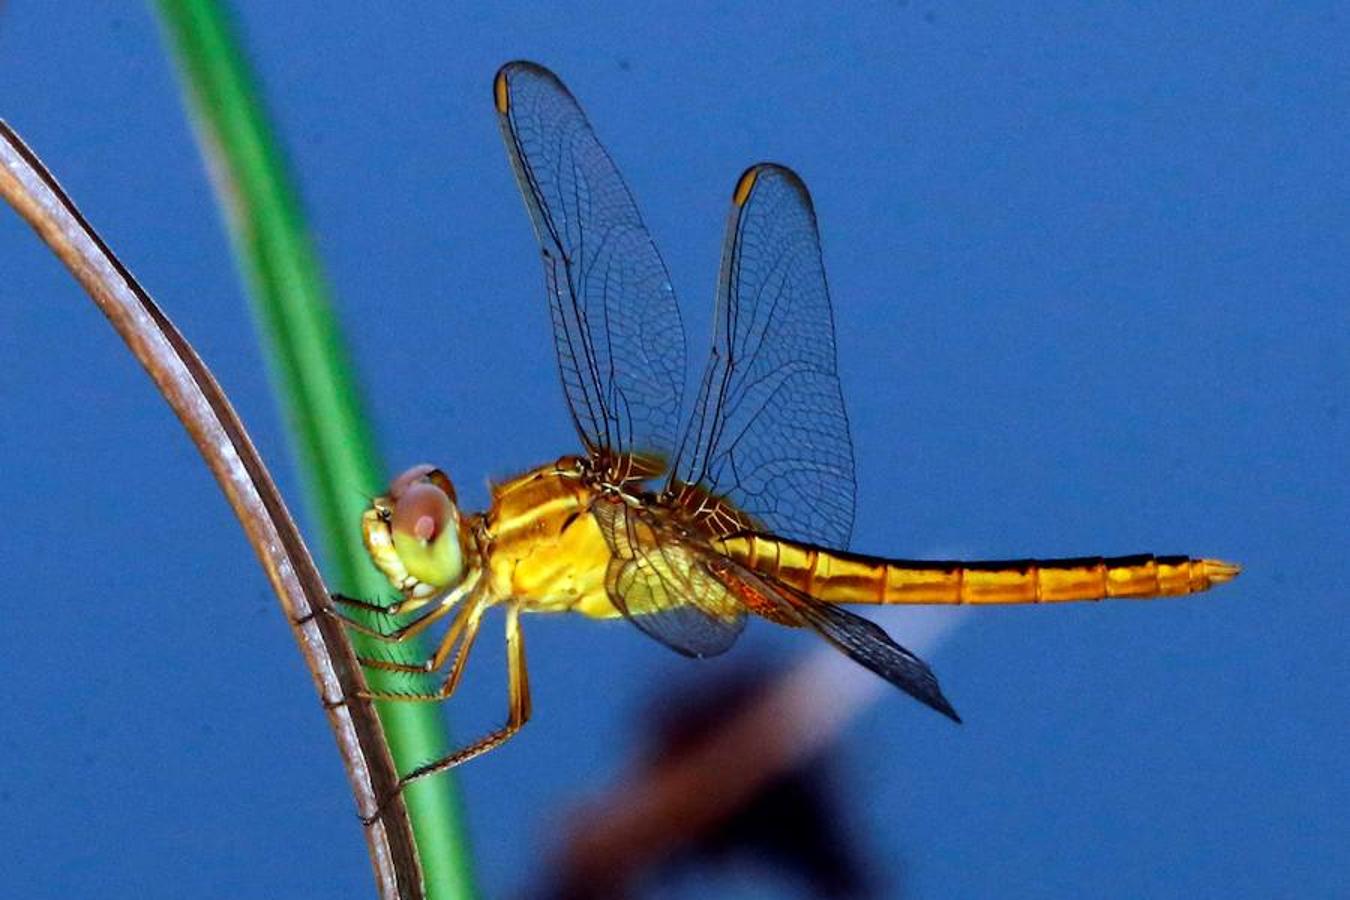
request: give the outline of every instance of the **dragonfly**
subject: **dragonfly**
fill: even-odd
[[[751,617],[810,631],[922,703],[959,723],[931,668],[873,622],[844,608],[852,604],[1009,604],[1184,595],[1236,578],[1240,566],[1215,559],[1149,555],[968,562],[880,558],[847,552],[856,500],[853,448],[839,378],[833,320],[813,202],[801,178],[784,166],[762,162],[744,171],[732,191],[716,292],[712,345],[689,416],[681,420],[686,370],[684,330],[667,269],[624,181],[576,100],[555,73],[521,60],[498,70],[492,95],[506,150],[539,244],[562,389],[583,450],[493,485],[487,511],[461,512],[450,477],[432,464],[418,465],[399,475],[362,515],[367,553],[401,597],[390,606],[348,598],[339,601],[376,612],[421,614],[391,631],[356,622],[352,626],[389,642],[402,642],[449,616],[449,625],[429,659],[416,663],[366,657],[371,669],[444,675],[436,691],[370,693],[377,700],[445,701],[456,691],[487,609],[504,607],[509,706],[506,724],[471,744],[402,775],[403,784],[456,766],[506,743],[532,715],[521,614],[571,612],[597,619],[624,618],[659,643],[689,657],[711,657],[730,649]]]

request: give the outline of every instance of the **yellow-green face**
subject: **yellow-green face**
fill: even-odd
[[[362,519],[363,540],[372,561],[405,598],[404,610],[411,609],[459,584],[465,573],[464,548],[460,517],[452,484],[444,473],[432,466],[424,464],[409,469],[395,479],[386,495],[375,498]]]

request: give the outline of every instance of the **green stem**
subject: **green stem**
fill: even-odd
[[[306,502],[318,527],[331,585],[354,596],[375,597],[389,589],[367,561],[357,527],[366,497],[380,492],[382,467],[378,462],[322,275],[296,195],[228,16],[216,0],[156,0],[155,4],[188,96],[193,122],[227,220],[235,253],[246,275],[255,319],[262,326],[274,381],[278,385],[300,461]],[[470,858],[453,780],[445,775],[413,784],[406,796],[430,899],[474,896]],[[395,762],[402,772],[446,753],[445,730],[436,704],[381,704],[380,713]],[[372,651],[365,638],[356,635],[358,653]]]

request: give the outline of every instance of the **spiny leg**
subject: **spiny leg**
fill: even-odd
[[[506,628],[509,698],[508,720],[505,725],[473,743],[445,757],[414,769],[400,779],[400,788],[416,780],[450,769],[500,746],[516,733],[529,719],[532,711],[523,637],[519,623],[520,607],[513,602],[506,611]]]
[[[451,592],[438,601],[438,605],[411,622],[398,628],[391,632],[386,632],[346,616],[337,615],[346,626],[357,632],[387,643],[400,643],[420,633],[451,611],[462,594],[458,592]],[[388,608],[336,594],[332,596],[336,602],[356,608],[393,615],[400,604],[396,603]]]
[[[383,660],[361,658],[362,663],[371,667],[388,671],[419,673],[424,674],[441,668],[453,649],[455,656],[449,673],[437,692],[367,692],[363,696],[369,699],[392,701],[435,702],[446,700],[453,694],[460,680],[471,649],[479,630],[482,615],[489,604],[481,597],[475,596],[462,608],[433,655],[424,663],[412,665]]]
[[[358,656],[359,660],[365,667],[386,671],[410,674],[428,674],[441,668],[465,628],[476,601],[471,600],[459,609],[434,653],[422,662],[410,663],[364,656]],[[405,695],[399,694],[400,698],[407,699]]]
[[[471,586],[466,584],[458,586],[433,597],[420,598],[415,601],[409,597],[405,596],[388,604],[383,604],[352,597],[338,593],[331,593],[330,598],[337,606],[362,610],[371,614],[395,617],[403,615],[403,607],[413,602],[420,606],[434,602],[440,604],[448,602],[452,604],[467,593]],[[343,617],[357,628],[371,628],[360,622]],[[383,636],[384,632],[367,631],[374,636]]]
[[[362,610],[373,614],[390,615],[397,614],[402,601],[398,601],[385,605],[348,596],[337,592],[332,592],[328,595],[332,603],[345,607]],[[295,620],[295,624],[303,624],[313,619],[316,615],[325,613],[366,632],[379,637],[379,633],[372,631],[362,623],[352,620],[330,608],[315,607],[307,614]]]
[[[402,601],[395,601],[386,605],[349,596],[335,592],[330,594],[331,599],[336,604],[377,614],[394,614]]]

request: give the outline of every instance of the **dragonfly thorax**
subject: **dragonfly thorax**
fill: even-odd
[[[423,463],[406,471],[392,482],[387,494],[374,499],[362,519],[363,540],[373,563],[408,600],[426,600],[460,584],[465,575],[465,537],[452,483],[442,470]]]

